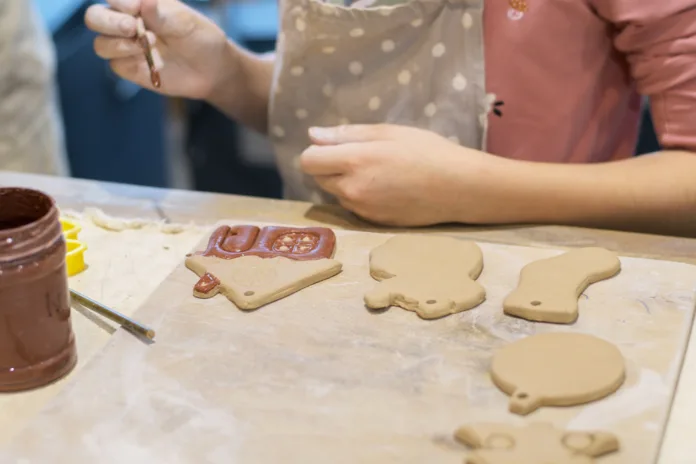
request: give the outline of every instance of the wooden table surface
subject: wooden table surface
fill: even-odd
[[[23,186],[42,190],[55,197],[61,208],[79,210],[88,207],[96,207],[113,216],[161,219],[179,223],[193,222],[198,225],[205,225],[233,217],[244,218],[250,221],[288,223],[303,225],[323,225],[341,229],[396,232],[392,229],[380,228],[363,223],[341,209],[330,207],[315,207],[306,203],[151,188],[0,172],[0,186]],[[696,264],[696,239],[659,236],[612,231],[556,226],[463,227],[459,225],[424,229],[418,232],[456,232],[477,241],[531,246],[556,247],[600,246],[615,250],[622,255],[675,261]],[[660,462],[672,464],[694,462],[696,447],[690,419],[696,412],[696,396],[688,394],[696,389],[696,348],[690,343],[668,427]]]

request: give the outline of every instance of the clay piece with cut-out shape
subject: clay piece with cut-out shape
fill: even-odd
[[[619,349],[614,345],[604,340],[588,334],[565,332],[554,332],[534,335],[509,344],[495,352],[491,365],[491,377],[496,386],[510,397],[509,408],[510,412],[520,415],[526,415],[544,406],[574,406],[588,403],[604,398],[618,390],[625,382],[625,361]]]
[[[485,300],[485,290],[476,280],[481,274],[483,267],[483,256],[480,248],[475,243],[448,237],[420,235],[400,235],[389,239],[382,245],[372,250],[370,257],[370,272],[372,277],[381,282],[364,296],[364,302],[369,309],[381,309],[396,306],[415,312],[423,319],[434,319],[474,308]]]
[[[521,271],[518,286],[504,301],[503,306],[505,314],[536,322],[559,323],[570,324],[578,319],[578,298],[593,283],[613,277],[620,272],[621,262],[615,253],[605,249],[596,247],[588,247],[573,250],[557,256],[536,261],[526,265]]]
[[[293,228],[269,226],[262,229],[255,226],[220,226],[211,236],[206,250],[187,256],[186,266],[200,277],[193,290],[194,297],[206,299],[222,293],[240,309],[252,310],[283,298],[309,286],[334,276],[341,272],[342,264],[333,258],[336,240],[332,230],[325,228]]]
[[[564,430],[556,428],[551,423],[534,423],[520,427],[504,424],[483,423],[459,428],[454,435],[455,439],[473,450],[466,459],[464,464],[594,464],[597,458],[619,451],[620,445],[618,438],[611,433],[596,431],[588,431]]]

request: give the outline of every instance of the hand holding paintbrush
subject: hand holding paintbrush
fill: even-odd
[[[241,71],[247,60],[257,67],[256,61],[226,38],[225,31],[205,16],[179,0],[106,0],[106,4],[98,2],[88,8],[85,17],[86,25],[98,34],[94,42],[94,48],[97,55],[108,61],[114,72],[120,77],[171,96],[202,100],[213,97],[226,99],[230,90],[239,89],[240,97],[246,95],[245,74]],[[234,94],[233,99],[240,99]]]

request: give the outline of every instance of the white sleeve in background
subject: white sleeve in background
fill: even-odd
[[[53,175],[67,175],[68,171],[64,145],[63,126],[58,104],[55,79],[56,61],[53,42],[30,0],[0,0],[0,170],[4,170]]]

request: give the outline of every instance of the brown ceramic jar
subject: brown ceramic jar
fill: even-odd
[[[43,386],[69,373],[77,362],[75,342],[71,324],[71,313],[65,261],[66,247],[59,218],[59,212],[52,198],[38,191],[16,188],[0,188],[0,392],[20,391]]]

